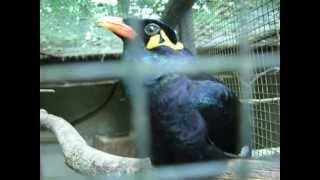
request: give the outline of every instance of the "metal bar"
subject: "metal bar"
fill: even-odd
[[[127,84],[129,88],[130,95],[132,108],[132,121],[131,119],[132,126],[135,131],[135,135],[134,140],[137,151],[137,158],[146,158],[151,157],[151,131],[148,109],[147,93],[145,88],[143,86],[143,82],[140,74],[138,71],[134,71],[133,75],[128,79]],[[145,170],[145,173],[140,174],[134,178],[135,180],[152,179],[150,176],[149,170]]]
[[[63,85],[67,86],[68,84],[77,83],[90,82],[94,81],[97,82],[117,79],[128,76],[128,72],[132,71],[132,67],[136,64],[140,72],[145,74],[168,73],[172,72],[185,73],[210,72],[239,71],[242,66],[246,66],[247,64],[236,57],[200,57],[197,61],[190,63],[166,59],[167,63],[162,64],[137,62],[109,62],[99,63],[95,62],[81,63],[74,63],[50,65],[40,65],[40,87],[42,88],[57,85]],[[257,64],[254,68],[280,66],[279,55],[266,55],[263,57],[259,57],[266,59],[265,64]]]
[[[242,62],[248,66],[242,66],[240,73],[240,78],[246,82],[249,82],[253,72],[252,60],[250,56],[250,47],[248,33],[247,20],[246,15],[248,14],[247,9],[245,4],[245,0],[241,0],[237,3],[239,12],[238,16],[240,35],[238,40],[240,45],[239,49],[240,55],[243,59]],[[252,147],[252,131],[251,124],[252,126],[251,107],[247,104],[241,104],[241,117],[240,130],[241,134],[240,145],[243,146],[248,146]],[[247,99],[251,99],[252,92],[252,88],[247,86],[243,83],[240,83],[241,91],[242,98]],[[239,176],[240,179],[244,179],[250,171],[250,167],[247,164],[241,163],[240,168],[236,172]]]
[[[126,84],[129,89],[130,96],[132,108],[132,120],[131,122],[135,131],[135,141],[137,152],[137,157],[141,158],[145,158],[150,157],[150,146],[151,148],[150,139],[150,126],[147,99],[147,94],[146,90],[143,86],[143,78],[141,78],[141,74],[137,71],[133,70],[134,72],[131,77],[127,78],[126,80]]]
[[[40,65],[40,86],[44,86],[52,84],[65,85],[69,83],[73,83],[99,81],[104,81],[120,77],[120,74],[123,74],[123,68],[118,68],[120,63],[112,63],[72,63],[66,64],[44,65]],[[114,71],[115,67],[117,71]]]

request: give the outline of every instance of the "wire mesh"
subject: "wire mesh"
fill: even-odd
[[[265,60],[260,57],[266,54],[279,54],[280,49],[280,21],[279,17],[280,9],[280,0],[267,0],[245,1],[248,9],[246,16],[247,18],[246,24],[239,24],[239,8],[237,8],[237,1],[230,1],[207,1],[206,4],[214,3],[216,8],[208,9],[204,11],[200,8],[193,12],[199,16],[195,16],[194,27],[197,51],[199,55],[216,55],[231,56],[238,55],[240,50],[239,37],[241,34],[240,28],[244,26],[247,28],[247,32],[250,49],[250,56],[257,57],[253,64],[264,64]],[[252,129],[253,127],[253,140],[252,145],[254,149],[260,149],[280,146],[280,67],[263,67],[265,68],[254,69],[253,75],[249,81],[245,83],[253,89],[252,93],[253,103],[251,103],[251,107],[253,118]],[[223,81],[241,97],[241,88],[240,83],[246,80],[241,79],[238,72],[223,72],[216,75]],[[279,148],[263,151],[257,151],[256,156],[269,154],[273,151],[281,152]]]

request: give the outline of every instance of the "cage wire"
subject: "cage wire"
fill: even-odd
[[[209,9],[202,6],[195,6],[194,11],[194,20],[195,44],[197,49],[198,55],[210,55],[235,56],[239,55],[239,39],[241,27],[246,26],[248,39],[250,47],[250,56],[256,56],[256,61],[251,62],[254,64],[260,63],[264,64],[264,58],[259,58],[266,54],[279,54],[280,48],[280,21],[279,17],[280,11],[280,0],[256,0],[246,1],[248,12],[244,15],[248,18],[246,24],[239,24],[239,8],[236,7],[238,1],[228,0],[226,1],[206,1],[207,5],[215,4],[214,8]],[[269,154],[280,153],[280,67],[266,67],[253,70],[252,76],[250,80],[244,83],[252,88],[252,98],[250,102],[253,119],[252,125],[253,133],[253,140],[252,145],[254,149],[262,149],[269,148],[268,150],[260,151],[254,151],[254,156],[261,156]],[[223,72],[216,75],[231,88],[237,95],[241,97],[241,80],[239,76],[239,72]]]
[[[247,108],[251,132],[251,145],[253,149],[253,158],[262,158],[272,154],[280,155],[280,65],[270,63],[269,55],[278,57],[280,50],[280,0],[249,0],[245,1],[227,0],[199,0],[192,6],[193,20],[194,42],[197,54],[201,57],[208,57],[214,61],[219,58],[213,57],[228,57],[226,61],[233,59],[239,62],[240,68],[214,72],[215,76],[228,85],[240,98],[243,106]],[[111,34],[107,33],[95,27],[94,23],[97,18],[108,15],[112,15],[125,17],[130,16],[160,19],[168,0],[124,0],[114,1],[94,0],[90,1],[82,0],[56,1],[41,0],[40,13],[40,52],[46,55],[76,56],[80,55],[122,53],[122,42]],[[143,108],[136,108],[133,118],[134,126],[137,130],[139,138],[147,140],[145,130],[147,121]],[[194,171],[189,173],[190,177],[196,177],[210,173],[211,169],[203,168],[199,175]],[[138,93],[134,104],[138,104],[145,98]],[[249,62],[251,68],[241,66],[245,61]],[[140,148],[148,146],[148,143],[139,143]],[[197,168],[196,164],[188,170]],[[245,44],[241,43],[245,35]],[[139,93],[139,86],[134,90]],[[186,168],[179,172],[186,172]],[[240,55],[244,50],[244,56]],[[133,78],[139,78],[137,74]],[[146,155],[149,152],[141,152]],[[202,67],[207,65],[203,65],[194,68]],[[243,45],[247,45],[247,50]],[[144,119],[144,122],[138,120]]]

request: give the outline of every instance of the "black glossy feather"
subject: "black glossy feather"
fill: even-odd
[[[147,86],[150,100],[150,110],[152,130],[152,162],[155,164],[168,164],[192,162],[213,159],[228,158],[225,154],[210,141],[208,134],[207,123],[198,110],[197,106],[201,104],[201,102],[198,103],[197,94],[196,90],[197,86],[194,81],[185,76],[176,74],[170,74],[159,77],[154,83]]]
[[[149,100],[150,116],[152,131],[152,162],[156,165],[182,163],[227,158],[232,158],[223,152],[238,154],[240,150],[237,145],[238,141],[239,103],[238,99],[232,91],[225,85],[217,79],[210,75],[205,73],[201,73],[194,75],[185,75],[173,73],[158,76],[145,78],[145,85],[147,89]],[[145,42],[148,37],[141,32],[134,41],[124,41],[124,47],[123,60],[135,59],[141,61],[151,61],[156,62],[175,59],[173,60],[194,61],[193,56],[190,51],[186,49],[180,50],[174,50],[164,46],[149,50],[144,49]],[[176,42],[177,38],[173,30],[163,23],[155,20],[147,20],[129,19],[125,21],[140,32],[143,26],[150,22],[157,23],[166,30],[168,37]]]

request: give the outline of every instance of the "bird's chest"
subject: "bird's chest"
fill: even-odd
[[[158,81],[156,86],[148,88],[148,91],[150,103],[150,107],[151,113],[156,114],[160,117],[166,116],[177,116],[176,112],[184,112],[189,110],[192,108],[188,101],[190,101],[189,96],[190,94],[188,88],[188,83],[183,81],[183,80],[178,79],[178,80],[172,82],[171,83],[169,79],[163,79]]]
[[[180,148],[193,146],[203,142],[206,136],[207,132],[206,126],[204,121],[201,116],[200,113],[194,110],[187,111],[189,112],[183,111],[169,112],[164,115],[154,114],[151,116],[152,136],[152,140],[154,144],[163,144],[163,142],[171,148]]]
[[[206,132],[206,128],[205,123],[201,115],[197,110],[193,108],[189,102],[189,96],[188,83],[184,82],[167,83],[166,85],[170,86],[162,89],[149,89],[150,107],[150,116],[153,134],[153,139],[155,142],[159,141],[163,141],[170,142],[174,144],[189,144],[194,142],[199,138],[203,138]]]

